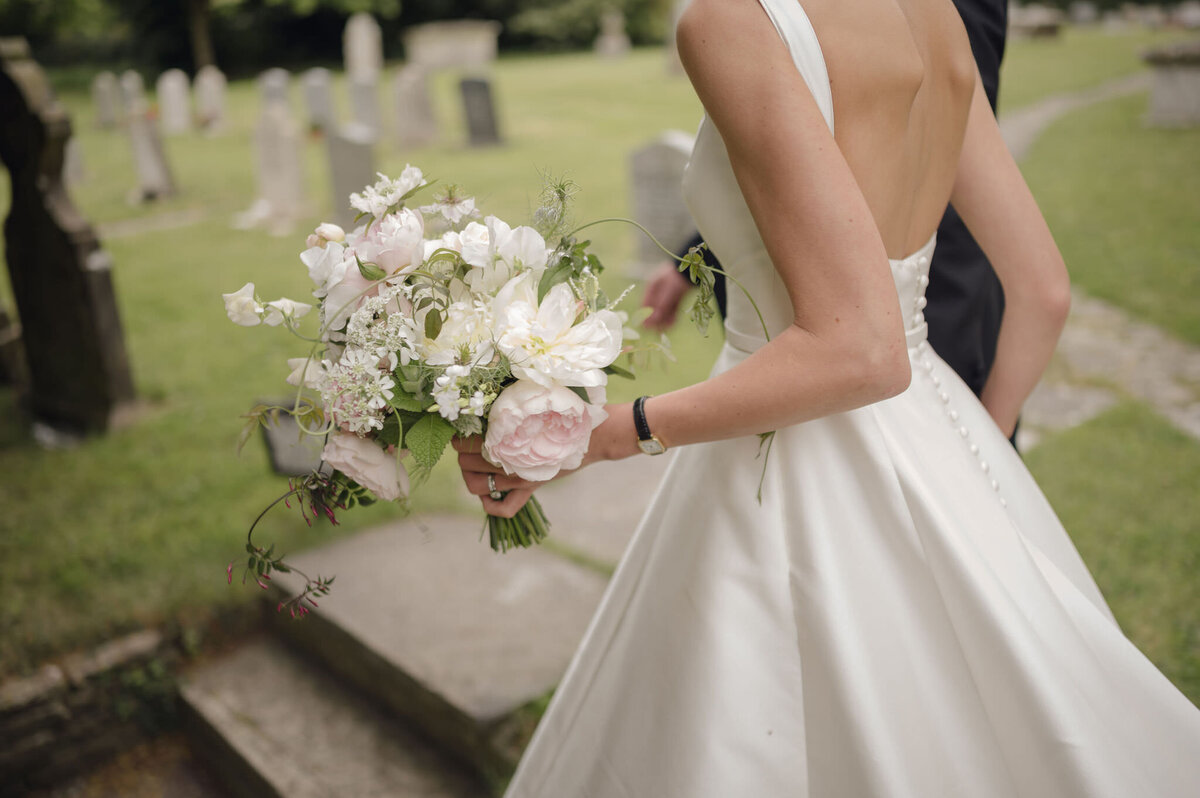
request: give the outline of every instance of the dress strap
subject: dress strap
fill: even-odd
[[[831,131],[834,131],[833,97],[826,63],[816,32],[799,0],[758,0],[787,45],[797,68],[813,95]]]

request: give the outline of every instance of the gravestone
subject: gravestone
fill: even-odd
[[[1010,6],[1008,18],[1008,34],[1015,38],[1044,39],[1057,38],[1063,25],[1064,15],[1060,10],[1035,4],[1020,6]]]
[[[156,82],[156,91],[161,129],[164,133],[175,134],[187,132],[191,127],[191,103],[189,79],[183,71],[178,69],[171,69],[164,72]]]
[[[665,46],[667,53],[667,74],[682,76],[684,71],[678,51],[676,39],[676,29],[682,15],[690,3],[690,0],[674,0],[671,10],[671,17],[667,29],[667,34]]]
[[[684,245],[695,232],[695,224],[684,202],[682,192],[682,179],[693,147],[693,137],[681,131],[673,130],[666,132],[648,144],[634,151],[630,157],[632,218],[646,227],[664,246],[673,251]],[[653,266],[663,260],[665,254],[646,235],[638,235],[635,270],[643,276],[648,275]]]
[[[1176,7],[1173,16],[1173,22],[1179,26],[1188,29],[1195,29],[1200,28],[1200,0],[1187,0]]]
[[[121,74],[120,81],[121,93],[124,112],[127,116],[131,114],[134,107],[144,107],[146,103],[143,78],[139,73],[133,70],[128,70]]]
[[[1072,24],[1077,25],[1092,25],[1097,23],[1100,18],[1100,14],[1099,9],[1095,2],[1091,2],[1087,0],[1079,0],[1079,1],[1071,3],[1068,9],[1068,15]]]
[[[63,182],[68,188],[77,186],[83,182],[86,176],[81,149],[77,138],[73,136],[66,142],[64,150],[63,171]]]
[[[1200,125],[1200,40],[1193,40],[1167,46],[1147,53],[1142,57],[1153,67],[1153,85],[1147,121],[1153,127],[1191,127]]]
[[[493,146],[502,143],[498,127],[494,101],[489,81],[483,78],[464,78],[459,82],[465,117],[467,123],[469,145],[473,147]]]
[[[379,25],[371,14],[364,12],[359,12],[352,15],[347,22],[343,34],[343,51],[345,70],[348,79],[378,83],[383,69],[383,54],[382,33]]]
[[[127,130],[133,152],[139,187],[130,194],[130,200],[135,203],[164,198],[175,194],[174,180],[168,164],[156,121],[150,113],[147,105],[143,99],[136,100],[129,110]]]
[[[301,132],[286,105],[275,102],[264,106],[256,132],[256,149],[258,197],[252,207],[235,218],[234,226],[242,230],[263,225],[272,235],[285,235],[291,232],[295,224],[304,212],[304,189]]]
[[[350,193],[362,192],[364,187],[374,183],[377,178],[374,151],[375,139],[370,130],[353,124],[342,127],[336,134],[327,137],[331,176],[331,185],[335,221],[347,230],[354,228],[354,218],[357,214],[349,205]]]
[[[626,21],[623,13],[618,10],[608,10],[601,16],[601,30],[594,44],[594,49],[597,54],[606,57],[619,57],[625,55],[630,49],[631,45],[630,40],[626,32]]]
[[[427,146],[438,139],[437,123],[428,86],[428,74],[421,65],[411,64],[397,70],[394,81],[394,91],[396,114],[395,119],[397,144],[403,149]]]
[[[212,65],[206,65],[197,72],[194,85],[197,125],[209,134],[218,132],[224,127],[226,104],[226,78],[219,68]]]
[[[289,92],[291,80],[290,73],[285,69],[275,67],[261,73],[257,80],[261,101],[264,106],[277,103],[289,106]]]
[[[487,66],[495,60],[498,47],[498,37],[502,27],[499,22],[488,20],[456,20],[430,23],[409,27],[404,34],[405,51],[408,63],[419,65],[430,71],[451,68],[473,68]]]
[[[381,117],[378,98],[378,85],[376,81],[357,78],[348,78],[348,89],[351,102],[352,116],[352,121],[356,124],[370,130],[373,138],[379,139],[381,124]]]
[[[72,204],[62,182],[64,148],[71,135],[71,123],[63,107],[54,100],[43,72],[32,58],[24,39],[0,39],[0,157],[10,174],[11,204],[5,224],[5,256],[17,310],[22,322],[22,338],[29,378],[28,407],[36,422],[70,432],[105,431],[117,414],[131,406],[135,395],[111,277],[111,258],[100,247],[94,232]]]
[[[332,74],[327,68],[311,68],[302,74],[301,81],[308,117],[308,123],[311,130],[329,131],[336,125],[336,115],[332,87]]]
[[[96,118],[96,126],[103,129],[109,129],[115,127],[123,117],[119,83],[117,77],[111,71],[105,71],[100,73],[93,79],[91,92]]]

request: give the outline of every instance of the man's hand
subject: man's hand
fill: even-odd
[[[643,321],[643,326],[654,331],[663,331],[671,327],[675,322],[678,310],[684,296],[693,287],[685,275],[679,272],[674,261],[664,261],[654,271],[646,284],[642,305],[651,308],[653,312]]]

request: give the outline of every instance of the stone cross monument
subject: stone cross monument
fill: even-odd
[[[111,277],[111,261],[89,225],[71,203],[62,182],[64,151],[72,130],[68,115],[53,97],[43,71],[32,59],[24,38],[0,39],[0,159],[11,175],[11,208],[4,225],[6,262],[20,320],[29,376],[28,405],[35,421],[74,433],[105,431],[117,414],[133,403],[134,390]]]

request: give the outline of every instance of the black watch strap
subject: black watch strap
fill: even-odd
[[[634,401],[633,406],[633,415],[636,429],[639,440],[644,441],[650,440],[653,437],[647,422],[644,411],[644,403],[650,397],[646,396],[641,396]]]

